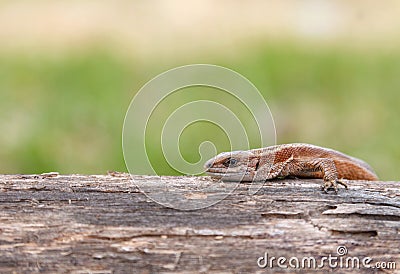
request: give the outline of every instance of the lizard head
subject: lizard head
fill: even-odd
[[[220,179],[227,181],[252,181],[256,171],[258,164],[258,157],[250,151],[235,151],[231,152],[227,152],[221,153],[207,161],[204,166],[206,173],[211,176]]]

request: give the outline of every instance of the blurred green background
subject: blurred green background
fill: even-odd
[[[163,71],[177,66],[194,63],[210,63],[228,67],[247,77],[262,93],[270,108],[275,119],[278,143],[305,142],[333,148],[363,159],[372,165],[382,180],[399,180],[400,148],[398,143],[400,132],[400,49],[399,45],[400,23],[399,1],[380,3],[353,1],[315,1],[255,1],[252,5],[235,1],[194,1],[190,3],[179,1],[0,1],[0,8],[0,164],[0,173],[38,173],[52,171],[63,173],[104,173],[108,170],[126,171],[121,146],[121,135],[124,116],[132,97],[146,82]],[[198,130],[191,130],[182,136],[180,148],[189,162],[198,159],[198,139],[214,138],[219,153],[229,148],[226,137],[218,128],[200,126]],[[152,162],[159,165],[158,171],[163,174],[177,174],[156,157]],[[158,139],[154,138],[148,147],[156,147]]]

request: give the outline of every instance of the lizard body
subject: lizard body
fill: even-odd
[[[225,152],[216,156],[205,163],[206,172],[213,177],[219,178],[229,181],[262,181],[277,178],[293,177],[304,178],[320,178],[324,180],[324,192],[331,188],[337,191],[337,184],[343,184],[347,189],[347,185],[340,179],[357,180],[378,180],[377,176],[371,167],[363,161],[332,149],[301,143],[294,143],[292,144],[285,144],[244,151]]]

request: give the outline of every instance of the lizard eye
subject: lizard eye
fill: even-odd
[[[237,160],[233,158],[228,158],[228,159],[224,161],[223,165],[226,167],[233,167],[235,164],[236,166]]]

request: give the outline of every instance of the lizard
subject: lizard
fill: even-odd
[[[207,161],[204,165],[206,173],[212,177],[226,181],[263,181],[278,178],[292,177],[299,178],[317,178],[325,180],[322,188],[326,193],[332,188],[337,194],[338,184],[348,188],[343,179],[352,180],[369,180],[373,181],[378,180],[376,173],[368,164],[361,160],[332,149],[304,143],[290,143],[249,150],[226,152],[221,153]]]

